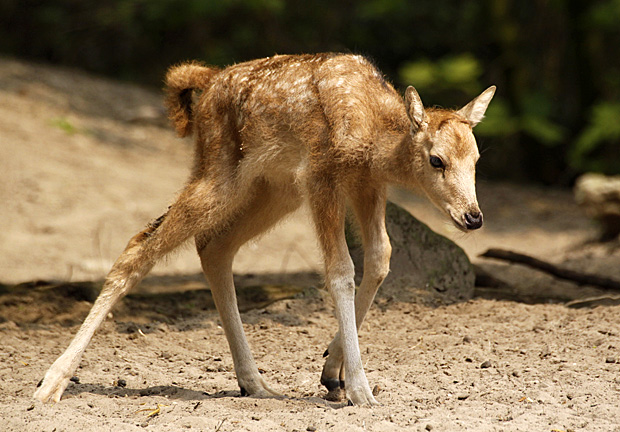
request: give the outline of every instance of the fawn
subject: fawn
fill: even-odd
[[[131,239],[109,273],[99,297],[67,350],[53,363],[33,396],[40,401],[59,401],[92,336],[116,302],[137,284],[160,258],[193,237],[225,331],[242,395],[265,396],[278,395],[261,377],[245,336],[233,286],[232,261],[239,247],[299,207],[304,201],[309,204],[324,260],[326,285],[333,298],[339,329],[328,348],[328,356],[320,379],[330,392],[344,386],[348,400],[357,405],[377,405],[364,372],[358,342],[358,331],[379,287],[389,270],[391,248],[385,227],[386,186],[393,183],[421,191],[464,232],[481,227],[482,218],[475,191],[475,165],[480,155],[471,129],[480,122],[496,90],[493,85],[458,111],[434,108],[425,109],[415,88],[407,87],[404,101],[376,68],[361,55],[330,54],[282,55],[241,63],[221,70],[191,62],[171,68],[166,76],[168,113],[180,137],[194,134],[196,138],[194,166],[187,185],[167,212]],[[359,223],[365,252],[363,281],[355,295],[354,270],[344,237],[345,205],[350,204]]]

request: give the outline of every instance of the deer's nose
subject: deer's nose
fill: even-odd
[[[482,226],[483,222],[483,216],[481,212],[475,211],[474,212],[470,212],[465,214],[464,216],[466,228],[470,230],[474,230],[479,228]]]

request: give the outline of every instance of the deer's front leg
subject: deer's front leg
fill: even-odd
[[[358,340],[355,309],[355,289],[353,264],[348,251],[344,233],[344,218],[345,214],[344,199],[332,188],[324,188],[311,194],[310,201],[317,230],[325,261],[326,284],[335,304],[335,313],[339,326],[339,344],[342,350],[346,384],[345,388],[347,396],[355,405],[378,405],[371,391],[362,364]]]
[[[351,200],[359,223],[364,247],[364,275],[355,302],[356,327],[359,330],[379,288],[389,271],[391,248],[388,236],[385,227],[385,215],[386,195],[385,188],[375,189],[367,188],[353,196]],[[344,353],[343,353],[340,333],[336,333],[326,352],[327,357],[321,377],[321,382],[329,391],[327,398],[331,400],[338,400],[341,395],[341,388],[345,388],[344,375]]]

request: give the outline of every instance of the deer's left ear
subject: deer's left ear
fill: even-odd
[[[458,111],[457,113],[468,120],[472,127],[476,126],[483,118],[488,106],[494,95],[496,88],[495,86],[491,86]]]
[[[425,112],[423,104],[419,95],[414,87],[410,86],[406,89],[405,96],[405,103],[408,115],[412,123],[412,131],[415,133],[419,128],[422,124],[427,122],[426,112]]]

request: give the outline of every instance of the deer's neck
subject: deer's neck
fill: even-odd
[[[405,187],[409,189],[416,189],[420,183],[419,174],[420,159],[416,150],[419,144],[414,141],[409,131],[403,133],[380,142],[380,145],[376,146],[373,158],[373,172],[377,178],[381,179],[384,183],[394,184]]]

